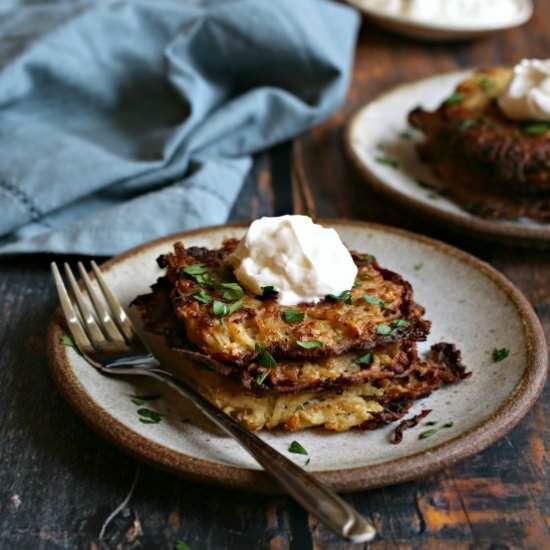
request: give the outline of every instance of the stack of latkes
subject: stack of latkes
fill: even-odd
[[[447,384],[454,384],[467,376],[458,350],[450,343],[435,344],[424,359],[419,356],[415,342],[426,340],[431,323],[423,318],[424,308],[413,301],[412,286],[399,275],[381,267],[373,256],[351,252],[359,272],[353,288],[338,295],[330,295],[317,304],[301,304],[291,307],[281,306],[277,300],[277,288],[264,287],[262,296],[249,295],[236,280],[226,260],[239,241],[232,239],[224,242],[222,248],[213,250],[176,243],[173,252],[159,257],[157,262],[167,273],[152,286],[152,293],[137,297],[133,304],[140,309],[148,331],[165,336],[171,349],[192,351],[202,355],[205,360],[191,363],[183,353],[180,373],[214,404],[252,430],[283,428],[291,430],[319,427],[335,431],[345,431],[352,428],[373,429],[401,418],[416,400]]]
[[[507,220],[526,218],[542,222],[550,222],[550,123],[538,121],[518,121],[507,118],[499,107],[498,98],[506,91],[513,74],[511,68],[499,67],[480,70],[459,84],[451,95],[433,112],[418,107],[408,114],[410,124],[424,133],[426,141],[418,146],[418,151],[421,159],[430,165],[441,182],[433,187],[454,200],[471,213],[485,218]]]

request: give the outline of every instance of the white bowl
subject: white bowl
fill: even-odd
[[[370,0],[346,0],[351,4],[361,10],[372,20],[381,27],[396,33],[423,40],[434,41],[443,41],[473,39],[495,32],[519,26],[527,22],[533,14],[533,0],[515,0],[518,7],[517,16],[512,20],[491,23],[474,19],[467,22],[456,23],[450,20],[446,21],[428,21],[417,19],[413,19],[405,15],[391,14],[372,6]]]

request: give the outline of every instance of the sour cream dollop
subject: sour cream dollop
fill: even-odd
[[[349,252],[334,229],[329,229],[314,223],[308,216],[294,215],[286,215],[278,217],[264,217],[253,222],[233,253],[228,258],[228,263],[234,267],[237,280],[251,293],[261,296],[263,287],[271,286],[279,291],[278,300],[279,304],[289,306],[301,303],[316,303],[330,294],[339,294],[352,288],[357,274],[357,268]]]
[[[366,6],[376,9],[389,15],[400,15],[419,22],[446,25],[453,25],[478,26],[485,24],[492,26],[496,24],[506,24],[515,21],[523,9],[518,4],[517,0],[363,0]]]
[[[533,120],[550,121],[550,59],[545,60],[533,59],[524,59],[514,67],[512,79],[506,91],[499,99],[499,106],[506,116],[515,120]]]

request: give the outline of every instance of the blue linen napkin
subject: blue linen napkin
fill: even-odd
[[[359,17],[352,9],[324,0],[237,0],[208,1],[158,0],[21,4],[0,14],[0,253],[48,252],[111,255],[153,238],[177,231],[224,222],[251,165],[250,154],[287,139],[326,118],[343,102],[349,81]]]

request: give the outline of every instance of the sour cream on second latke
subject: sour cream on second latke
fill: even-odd
[[[264,287],[274,287],[278,292],[278,302],[282,305],[295,305],[299,303],[317,303],[329,294],[337,295],[352,288],[357,272],[357,268],[349,252],[334,229],[329,229],[314,223],[308,216],[287,215],[279,217],[264,217],[253,222],[228,261],[235,269],[235,277],[251,293],[261,295]]]
[[[514,67],[512,79],[506,91],[498,100],[499,106],[506,116],[515,120],[527,120],[550,121],[550,59],[543,60],[535,59],[524,59]]]

